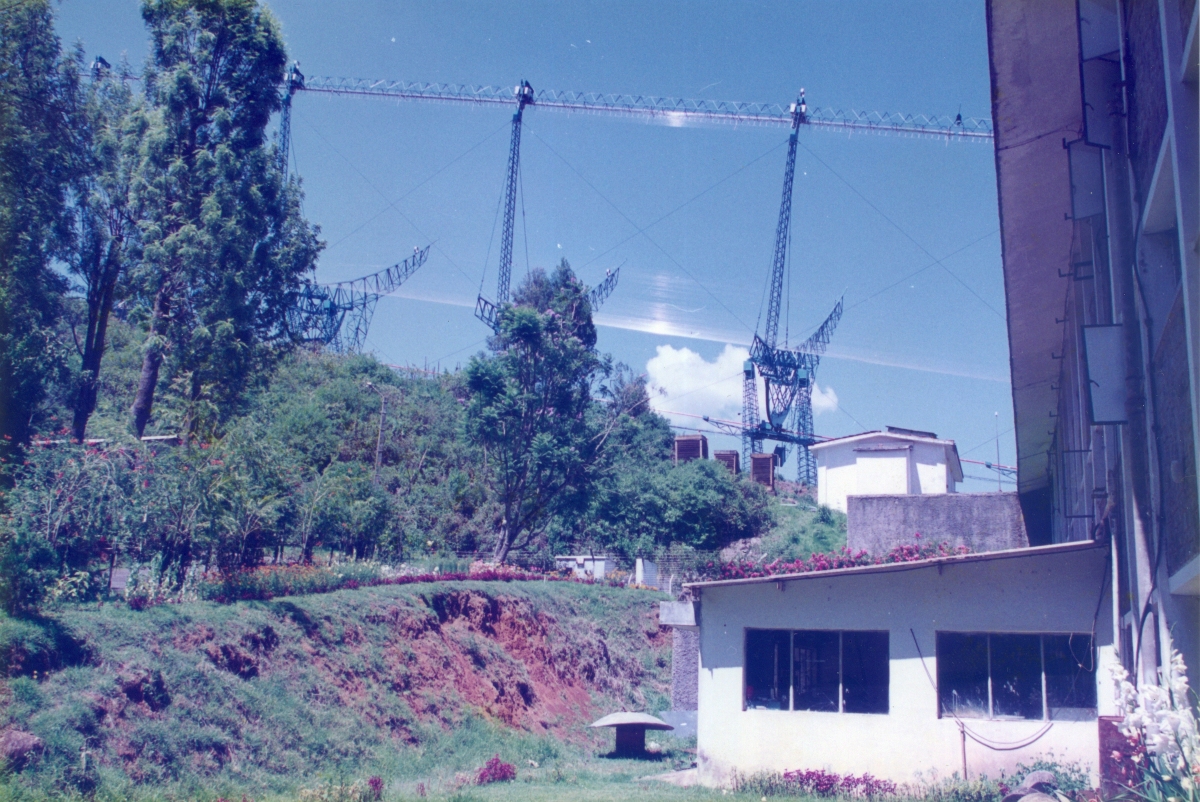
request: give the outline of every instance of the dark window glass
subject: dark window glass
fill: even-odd
[[[789,670],[788,659],[790,632],[785,630],[748,630],[746,636],[746,657],[745,680],[746,708],[787,710],[789,706],[788,677]]]
[[[1069,635],[1047,635],[1043,637],[1046,681],[1046,700],[1049,711],[1049,718],[1053,720],[1094,720],[1097,713],[1095,667],[1095,656],[1090,635]]]
[[[937,633],[937,671],[940,715],[982,718],[989,717],[987,635],[952,633]]]
[[[828,711],[838,711],[839,673],[839,632],[799,631],[794,633],[793,642],[793,689],[795,710]]]
[[[843,632],[842,661],[843,712],[855,713],[889,713],[889,632]]]
[[[991,661],[993,717],[1001,718],[1043,719],[1041,664],[1041,637],[1037,635],[1007,635],[991,635]]]

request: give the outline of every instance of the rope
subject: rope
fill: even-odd
[[[972,731],[963,723],[959,721],[961,727],[968,737],[980,744],[994,751],[1012,751],[1024,748],[1031,745],[1044,736],[1052,727],[1055,722],[1048,722],[1035,734],[1021,741],[1007,742],[991,741],[980,736]]]
[[[1018,741],[1009,742],[993,741],[974,732],[955,714],[951,711],[950,716],[956,721],[962,733],[976,742],[994,751],[1013,751],[1027,747],[1039,740],[1053,727],[1054,722],[1049,721],[1037,732],[1033,735]],[[937,686],[926,664],[925,659],[914,631],[911,627],[910,632],[919,656],[924,671],[936,693]]]

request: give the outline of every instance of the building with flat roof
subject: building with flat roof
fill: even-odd
[[[809,449],[816,459],[818,503],[843,512],[848,510],[847,497],[855,495],[953,494],[957,483],[963,480],[962,470],[954,440],[938,439],[934,433],[891,427],[884,431],[873,431],[829,440],[812,445]]]
[[[689,615],[674,608],[663,614],[664,623],[699,629],[697,753],[701,780],[710,785],[728,785],[734,773],[821,768],[843,774],[870,774],[900,782],[911,781],[916,770],[946,776],[966,769],[969,776],[1007,772],[1052,750],[1059,760],[1087,765],[1096,781],[1099,747],[1098,716],[1115,713],[1108,668],[1117,660],[1112,638],[1108,548],[1087,542],[789,575],[687,584],[696,599]]]

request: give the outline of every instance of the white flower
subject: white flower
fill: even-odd
[[[1197,733],[1197,723],[1189,703],[1189,687],[1186,674],[1186,667],[1180,654],[1173,649],[1171,659],[1159,672],[1158,684],[1146,684],[1136,687],[1130,682],[1128,673],[1120,666],[1112,668],[1116,706],[1124,718],[1119,728],[1125,735],[1140,735],[1151,755],[1163,759],[1163,765],[1177,771],[1182,778],[1187,778],[1188,768],[1200,759],[1200,737]]]

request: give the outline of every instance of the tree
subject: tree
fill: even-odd
[[[96,407],[101,363],[106,349],[109,321],[118,297],[118,286],[138,252],[140,210],[133,188],[146,117],[126,81],[125,66],[117,76],[108,69],[98,67],[87,91],[83,117],[84,126],[81,158],[86,165],[77,178],[75,220],[76,230],[69,266],[73,274],[82,279],[86,314],[82,342],[72,326],[72,331],[81,362],[73,398],[72,434],[75,440],[84,441],[88,421]]]
[[[266,145],[265,129],[273,111],[278,110],[286,57],[281,35],[273,16],[253,0],[146,0],[142,12],[152,37],[152,58],[145,77],[149,112],[138,191],[147,213],[141,227],[144,254],[134,277],[148,309],[150,331],[132,412],[134,430],[141,435],[150,419],[164,359],[184,404],[181,425],[185,437],[195,431],[202,408],[226,417],[271,356],[273,346],[286,342],[284,315],[295,303],[302,275],[311,268],[320,249],[316,231],[299,213],[300,188],[281,174],[273,152]]]
[[[626,380],[621,387],[624,394],[635,400],[629,403],[609,438],[611,444],[597,467],[587,493],[585,510],[557,523],[554,535],[563,547],[588,547],[629,559],[648,556],[678,545],[701,550],[720,549],[734,540],[751,537],[771,528],[772,517],[767,497],[761,486],[734,475],[713,460],[695,460],[674,466],[671,456],[672,433],[667,420],[650,409],[643,379]]]
[[[493,549],[494,560],[505,562],[513,550],[528,547],[543,531],[557,502],[569,491],[585,488],[611,428],[605,419],[614,417],[618,410],[598,411],[592,399],[593,388],[610,372],[609,360],[596,352],[596,332],[584,288],[564,260],[550,277],[540,270],[532,271],[514,296],[513,304],[501,309],[499,330],[489,343],[492,355],[472,357],[466,372],[470,398],[466,417],[470,438],[487,452],[503,514]]]
[[[79,94],[77,62],[62,55],[47,0],[18,0],[5,6],[0,16],[0,459],[9,460],[35,429],[49,382],[63,379],[67,356],[54,336],[66,283],[51,267],[54,259],[65,255],[70,238],[70,217],[67,206],[68,188],[78,167],[75,157]]]

